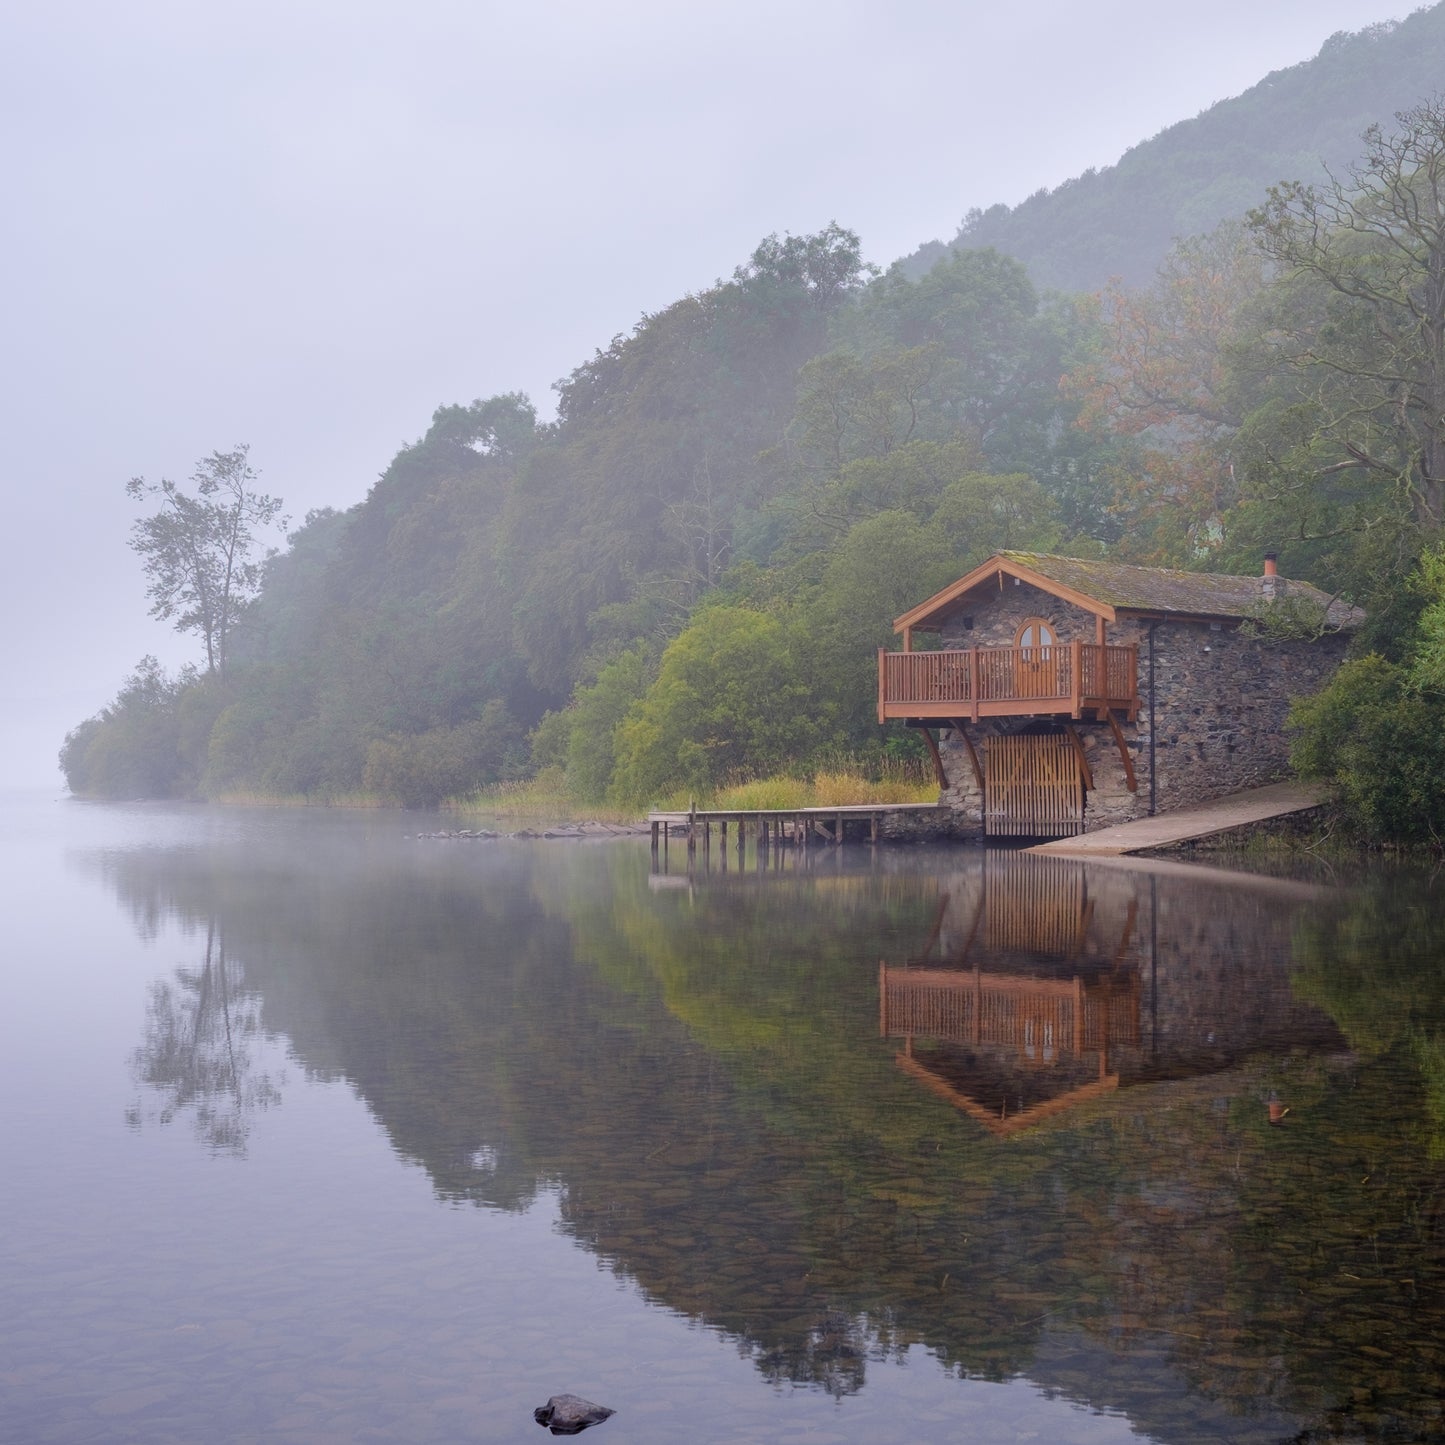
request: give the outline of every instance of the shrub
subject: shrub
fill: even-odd
[[[186,688],[194,683],[194,670],[186,669],[170,679],[155,658],[147,655],[123,684],[114,702],[66,736],[59,761],[71,791],[81,796],[162,798],[183,795],[195,780],[187,776],[180,748],[182,734],[179,701]]]
[[[608,795],[617,761],[616,743],[618,730],[625,717],[647,692],[651,665],[646,649],[640,646],[628,650],[600,669],[595,684],[579,689],[565,715],[571,720],[564,757],[568,788],[582,802],[598,803]]]
[[[1291,758],[1301,775],[1335,783],[1347,813],[1364,835],[1377,842],[1412,844],[1445,842],[1445,698],[1414,687],[1407,670],[1373,655],[1346,663],[1321,692],[1296,704],[1290,716],[1294,731]]]
[[[657,680],[618,728],[612,795],[621,803],[640,803],[680,789],[703,795],[742,773],[780,772],[801,750],[810,733],[809,700],[797,677],[783,627],[772,617],[747,608],[719,606],[707,609],[664,651]]]
[[[446,799],[467,796],[486,783],[498,781],[517,765],[521,734],[499,701],[488,702],[479,720],[453,727],[437,727],[415,735],[395,735],[370,742],[362,782],[367,790],[395,800],[408,808],[434,808]]]

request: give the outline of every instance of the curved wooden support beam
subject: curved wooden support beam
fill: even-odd
[[[938,784],[941,791],[948,789],[948,781],[937,742],[929,728],[923,726],[920,730],[931,755]]]
[[[967,732],[964,722],[959,719],[950,719],[951,725],[964,743],[971,763],[980,794],[985,791],[984,776],[980,760],[974,745]]]
[[[1131,756],[1121,729],[1112,709],[1106,714],[1109,725],[1119,751],[1124,768],[1127,788],[1131,792],[1137,792],[1137,780]]]
[[[1091,791],[1095,788],[1092,773],[1081,739],[1073,726],[1067,722],[1063,724],[1065,732],[1071,741],[1079,761],[1083,782],[1086,789]]]
[[[946,916],[951,894],[945,890],[940,897],[932,927],[927,940],[918,958],[925,960],[929,958],[941,933]]]

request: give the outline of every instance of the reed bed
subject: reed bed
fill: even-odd
[[[639,810],[611,805],[581,802],[567,791],[562,768],[551,767],[541,770],[533,779],[496,784],[463,798],[450,800],[443,805],[445,811],[461,815],[560,822],[590,820],[615,823],[629,823],[638,820]]]
[[[868,770],[845,760],[807,775],[791,773],[737,781],[712,792],[693,794],[676,793],[658,802],[660,811],[687,811],[691,805],[707,810],[767,810],[788,811],[811,807],[845,806],[852,804],[888,804],[935,803],[939,794],[936,782],[926,768],[913,763],[887,760]]]
[[[207,795],[207,801],[228,806],[249,807],[321,807],[366,810],[378,810],[394,808],[397,804],[375,794],[362,792],[306,794],[302,793],[275,793],[252,789],[232,789]]]

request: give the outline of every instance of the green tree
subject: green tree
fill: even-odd
[[[1057,503],[1039,483],[1024,473],[997,474],[966,473],[951,481],[937,501],[932,520],[935,529],[949,542],[956,571],[965,572],[998,550],[1019,549],[1049,551],[1058,544],[1062,531]]]
[[[882,458],[910,441],[918,430],[922,410],[943,359],[940,347],[933,345],[904,350],[888,347],[864,358],[850,348],[840,348],[813,359],[801,367],[799,400],[793,426],[798,457],[805,471],[832,475],[857,458]]]
[[[418,734],[374,738],[367,750],[363,781],[366,788],[407,808],[431,808],[450,798],[458,798],[519,771],[522,759],[522,735],[500,700],[494,699],[483,708],[480,717],[463,725],[432,728]]]
[[[1348,661],[1319,693],[1297,703],[1292,712],[1292,762],[1301,774],[1333,783],[1348,817],[1360,832],[1379,843],[1445,845],[1445,614],[1445,548],[1429,550],[1406,586],[1423,606],[1403,652],[1406,661],[1392,662],[1373,654]]]
[[[568,788],[583,802],[602,802],[608,793],[616,763],[616,732],[631,708],[645,695],[657,657],[643,645],[628,649],[601,668],[594,684],[579,689],[567,713],[570,722],[564,758]]]
[[[113,702],[68,734],[60,753],[60,764],[71,791],[80,796],[119,798],[182,796],[197,779],[186,771],[181,702],[187,690],[197,682],[195,671],[188,668],[171,678],[153,656],[145,656],[122,685]]]
[[[1445,545],[1426,550],[1421,557],[1416,575],[1414,591],[1424,603],[1416,625],[1415,640],[1411,655],[1411,676],[1417,687],[1445,699]]]
[[[978,473],[984,464],[981,453],[965,438],[957,436],[945,442],[912,441],[883,457],[864,457],[843,467],[833,487],[837,510],[853,523],[880,511],[905,510],[922,519],[932,513],[949,487],[961,478]]]
[[[160,498],[160,511],[134,522],[130,546],[142,558],[154,617],[173,620],[177,631],[199,633],[204,643],[208,673],[225,676],[231,630],[245,606],[257,593],[262,575],[262,560],[254,556],[260,530],[276,522],[283,502],[253,490],[257,475],[249,464],[247,444],[226,452],[215,452],[200,461],[192,475],[193,495],[166,478],[154,485],[137,476],[126,485],[131,498]]]
[[[957,576],[961,570],[947,536],[902,509],[881,512],[855,525],[829,557],[815,592],[796,617],[794,649],[815,713],[828,729],[820,741],[857,749],[879,738],[876,716],[877,648],[895,644],[892,619]]]
[[[784,626],[775,618],[742,607],[710,606],[664,651],[657,680],[618,730],[613,794],[622,802],[641,803],[679,789],[707,790],[737,775],[778,771],[803,752],[815,729],[808,697],[800,682]]]
[[[985,249],[953,252],[914,282],[896,265],[863,295],[850,331],[857,345],[867,353],[890,347],[928,360],[917,434],[940,440],[962,433],[983,449],[990,467],[1035,469],[1057,440],[1062,403],[1058,381],[1090,323],[1067,298],[1051,298],[1042,305],[1025,268],[1013,258]]]

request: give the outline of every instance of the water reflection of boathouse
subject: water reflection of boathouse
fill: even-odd
[[[1230,956],[1231,927],[1242,909],[1254,912],[1270,905],[1263,897],[1239,898],[1215,887],[1214,934],[1177,935],[1170,927],[1169,891],[1162,912],[1156,880],[1145,874],[1092,868],[1073,860],[990,852],[948,880],[928,939],[916,956],[879,966],[879,1026],[882,1037],[903,1040],[898,1067],[995,1134],[1004,1136],[1125,1085],[1212,1071],[1235,1062],[1248,1051],[1282,1041],[1309,1042],[1321,1032],[1317,1015],[1294,1004],[1286,981],[1275,969],[1257,975],[1252,997],[1237,995],[1238,958]],[[1279,910],[1286,929],[1292,908]]]

